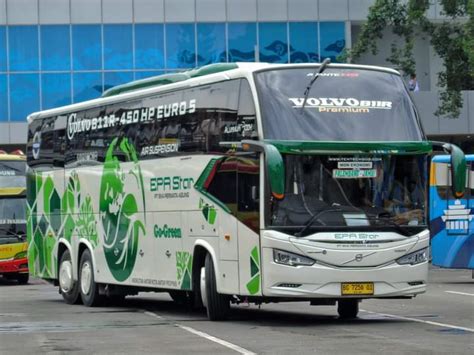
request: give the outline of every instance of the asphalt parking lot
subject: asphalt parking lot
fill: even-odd
[[[428,292],[412,300],[371,300],[362,302],[358,319],[349,321],[339,320],[334,306],[311,306],[307,303],[285,303],[264,305],[260,307],[244,305],[233,307],[231,318],[225,322],[209,322],[203,313],[192,312],[173,303],[167,294],[143,293],[134,297],[129,297],[124,305],[96,308],[89,308],[79,305],[72,306],[64,304],[56,288],[36,278],[24,287],[0,278],[0,354],[76,353],[81,354],[101,353],[116,354],[149,353],[168,354],[208,353],[219,354],[363,354],[402,353],[431,354],[435,353],[464,354],[474,354],[474,282],[471,271],[461,270],[445,270],[434,268],[430,270],[430,281]]]

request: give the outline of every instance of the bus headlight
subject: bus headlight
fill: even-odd
[[[274,262],[280,264],[290,266],[301,266],[299,265],[307,266],[312,266],[315,262],[313,259],[300,255],[276,249],[273,249]]]
[[[403,265],[409,264],[411,265],[415,265],[420,263],[425,262],[428,260],[428,248],[424,248],[406,255],[396,260],[398,264]]]

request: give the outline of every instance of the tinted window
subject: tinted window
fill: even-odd
[[[47,26],[41,26],[41,66],[43,70],[71,70],[70,59],[70,25],[49,25]]]
[[[232,80],[189,89],[159,94],[145,98],[68,114],[68,128],[69,146],[66,158],[67,164],[95,164],[104,160],[106,150],[115,137],[127,137],[134,144],[140,159],[153,159],[159,157],[167,157],[179,154],[206,153],[207,152],[222,153],[229,149],[220,146],[220,141],[239,141],[256,137],[255,109],[249,85],[245,80]]]
[[[274,63],[288,63],[288,52],[287,23],[259,23],[259,37],[260,57],[260,61]]]
[[[64,157],[66,150],[66,116],[58,116],[34,120],[29,126],[27,149],[27,155],[28,165],[31,167],[44,167],[48,169],[55,167],[64,167]]]
[[[257,43],[257,38],[256,23],[228,23],[228,62],[251,62],[255,61],[255,47]]]
[[[305,103],[305,92],[318,67],[264,71],[255,75],[262,113],[264,135],[265,139],[286,140],[357,141],[421,141],[423,137],[411,100],[400,76],[384,72],[346,68],[328,68],[313,82]]]
[[[24,122],[28,114],[40,110],[39,87],[39,74],[11,74],[10,77],[10,121],[19,121]]]
[[[67,105],[71,103],[71,76],[69,73],[65,74],[61,73],[50,73],[41,75],[42,89],[42,109],[48,109],[56,107],[61,106]]]
[[[227,206],[237,219],[257,233],[259,229],[259,160],[258,155],[249,155],[247,156],[232,156],[224,158],[214,167],[215,171],[214,176],[208,187],[207,191]]]
[[[167,52],[166,64],[168,68],[191,68],[196,66],[195,32],[195,28],[194,24],[168,24],[166,27],[166,34],[167,38],[166,45],[166,54]]]

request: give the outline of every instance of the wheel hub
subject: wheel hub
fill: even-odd
[[[91,265],[89,261],[87,261],[83,263],[81,270],[81,282],[80,282],[82,294],[87,295],[89,294],[91,288],[92,274],[92,270]]]
[[[70,260],[66,260],[61,263],[59,273],[59,280],[61,291],[61,292],[65,293],[69,293],[72,290],[73,286],[72,268],[72,264]]]
[[[200,289],[202,302],[205,308],[207,308],[207,299],[206,288],[206,284],[205,267],[201,268],[200,279]]]

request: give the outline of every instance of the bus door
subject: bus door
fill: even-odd
[[[468,156],[468,165],[469,177],[467,181],[465,194],[463,198],[457,200],[453,195],[451,189],[451,169],[448,156],[435,156],[432,162],[434,166],[431,171],[433,175],[431,179],[430,194],[430,219],[432,255],[432,261],[433,265],[450,268],[474,268],[474,243],[473,198],[471,193],[473,185],[472,170],[474,156]]]

